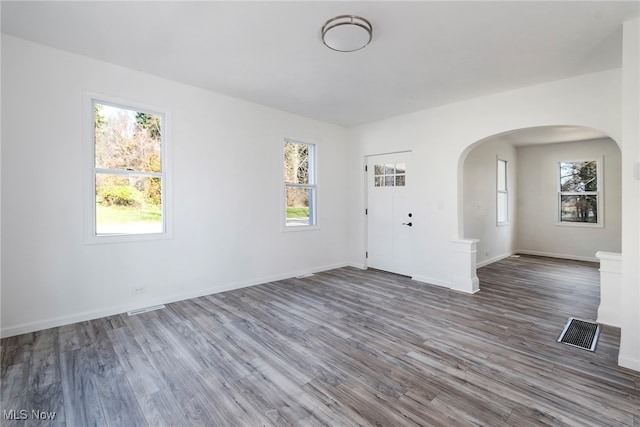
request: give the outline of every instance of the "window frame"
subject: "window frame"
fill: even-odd
[[[83,106],[85,128],[83,142],[85,157],[85,179],[84,244],[107,244],[172,239],[172,225],[173,211],[172,207],[171,174],[171,112],[168,108],[150,105],[135,101],[92,92],[85,92]],[[96,104],[104,105],[161,116],[162,124],[161,157],[161,170],[160,174],[140,171],[117,170],[101,168],[97,168],[95,162],[95,115],[94,110]],[[96,220],[96,174],[105,173],[126,176],[130,175],[156,177],[161,178],[162,218],[162,231],[157,233],[115,234],[98,234]]]
[[[508,160],[497,157],[496,166],[496,226],[508,226],[510,223],[509,194],[508,164]],[[505,199],[505,220],[500,222],[500,195],[504,193]],[[504,190],[500,189],[501,185],[500,166],[501,162],[504,163]]]
[[[600,228],[604,228],[604,207],[603,209],[604,197],[603,168],[603,156],[593,157],[584,159],[564,160],[558,161],[556,167],[556,183],[557,187],[556,208],[556,225],[560,226],[575,227]],[[561,191],[561,165],[564,163],[583,163],[586,162],[596,162],[596,167],[597,191],[573,192]],[[562,196],[570,196],[573,195],[595,195],[597,199],[597,215],[598,219],[596,223],[562,221]]]
[[[397,162],[395,163],[373,164],[373,188],[399,187],[406,187],[406,162]],[[404,165],[404,169],[401,169],[401,172],[398,172],[398,165]],[[379,173],[378,168],[379,167],[383,168],[382,173]],[[394,172],[388,172],[391,167]],[[391,181],[387,179],[391,177]],[[387,185],[390,181],[391,185]],[[401,181],[401,185],[397,183]]]
[[[309,163],[308,168],[309,183],[305,184],[293,183],[288,183],[282,166],[282,179],[283,185],[281,205],[282,209],[281,218],[281,229],[286,232],[293,231],[306,231],[319,229],[318,212],[318,195],[317,172],[318,146],[313,142],[307,142],[297,138],[292,138],[286,137],[281,140],[281,161],[284,162],[285,150],[285,146],[286,142],[305,145],[309,147]],[[287,224],[287,188],[301,188],[310,190],[309,207],[309,218],[314,222],[309,224],[291,225]]]

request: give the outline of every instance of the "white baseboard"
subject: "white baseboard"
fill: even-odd
[[[479,281],[477,277],[473,279],[468,279],[459,282],[464,286],[455,287],[453,282],[446,281],[427,277],[425,276],[414,276],[410,277],[416,281],[427,284],[445,288],[449,289],[456,292],[460,292],[468,294],[474,294],[479,292]],[[471,291],[464,290],[467,288],[475,289]]]
[[[433,285],[447,288],[451,289],[451,283],[447,281],[432,278],[424,276],[416,275],[415,275],[411,277],[411,279],[416,281],[424,283]]]
[[[528,250],[519,249],[514,252],[518,254],[529,255],[540,256],[564,259],[568,259],[573,260],[591,262],[599,262],[599,259],[595,257],[590,257],[580,256],[567,254],[547,253],[549,252],[532,251]]]
[[[619,356],[618,361],[618,365],[625,368],[640,372],[640,359],[624,357],[625,356]]]
[[[357,262],[349,262],[347,265],[347,266],[363,270],[366,270],[367,268],[366,264]]]
[[[620,316],[620,312],[619,308],[613,307],[602,307],[602,302],[598,308],[597,317],[597,322],[603,324],[619,328],[621,327]]]
[[[153,300],[116,306],[98,310],[77,313],[69,315],[4,327],[0,328],[0,338],[4,338],[47,329],[119,314],[152,306],[161,305],[233,290],[309,274],[345,267],[351,265],[346,263],[338,263],[314,268],[253,279],[185,293],[179,293]]]
[[[503,254],[481,262],[476,263],[476,268],[480,268],[493,263],[509,257],[515,254],[514,252],[510,252],[510,253]]]

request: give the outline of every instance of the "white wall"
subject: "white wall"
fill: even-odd
[[[640,25],[640,19],[624,23],[623,33],[622,102],[623,107],[622,122],[622,224],[623,228],[622,245],[622,275],[621,342],[618,361],[620,365],[640,371],[640,175]]]
[[[2,175],[1,171],[2,159],[2,151],[3,153],[2,144],[1,124],[2,122],[2,102],[0,102],[0,290],[2,290],[2,246],[2,226],[1,228],[2,220]],[[0,94],[3,94],[2,85],[2,42],[3,36],[0,31]],[[0,292],[0,321],[1,321],[2,293]],[[1,19],[1,13],[2,7],[0,7],[0,21]],[[0,325],[1,328],[1,322]]]
[[[516,90],[461,102],[355,127],[349,130],[351,167],[348,180],[351,185],[349,241],[349,261],[355,265],[365,265],[366,235],[366,223],[363,210],[365,205],[365,187],[363,166],[365,156],[387,152],[413,150],[414,207],[413,275],[416,279],[444,286],[450,286],[458,265],[453,262],[452,241],[467,235],[463,230],[464,215],[462,207],[464,203],[463,172],[464,160],[479,140],[511,130],[537,126],[566,125],[584,126],[602,130],[613,138],[620,140],[621,94],[621,81],[620,70],[611,70]]]
[[[6,336],[188,297],[344,265],[346,258],[346,145],[344,129],[191,87],[3,35],[2,46],[2,335]],[[96,92],[141,103],[170,108],[173,118],[173,238],[169,240],[119,244],[83,245],[83,207],[88,200],[83,189],[86,180],[83,147],[91,142],[83,139],[83,91]],[[282,232],[282,138],[291,137],[318,144],[318,231]],[[133,298],[130,287],[141,282],[148,285],[148,293]]]
[[[609,138],[597,140],[565,143],[526,146],[517,148],[518,168],[518,205],[517,252],[524,253],[598,262],[596,251],[621,252],[621,153],[617,143]],[[603,227],[585,227],[558,225],[558,162],[563,161],[594,159],[603,158],[601,174],[604,187],[601,195],[602,211],[604,222]]]
[[[518,195],[516,174],[518,167],[515,146],[505,141],[498,138],[488,140],[479,145],[472,151],[468,155],[464,161],[464,200],[462,208],[464,212],[464,238],[469,239],[478,239],[477,248],[477,263],[479,267],[513,254],[516,248],[516,225],[518,220],[516,202]],[[507,161],[508,212],[509,218],[508,224],[497,225],[497,158]]]

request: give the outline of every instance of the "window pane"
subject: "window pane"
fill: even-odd
[[[131,170],[150,172],[161,172],[162,115],[147,113],[95,103],[94,107],[95,147],[95,168]]]
[[[406,164],[404,163],[397,163],[396,166],[396,173],[399,174],[405,174],[406,172]]]
[[[385,181],[385,186],[394,186],[395,180],[394,181],[394,176],[386,176],[384,177]]]
[[[597,195],[561,195],[561,222],[567,222],[590,223],[597,223],[598,221],[597,214],[598,210],[597,206],[598,202]]]
[[[385,165],[374,165],[374,175],[384,175],[384,170],[385,172],[384,166]]]
[[[395,185],[398,186],[405,186],[405,175],[398,175],[397,177],[396,175]]]
[[[395,165],[393,164],[386,164],[385,167],[385,175],[391,175],[395,173]]]
[[[286,190],[286,226],[316,225],[313,213],[313,188],[287,187]]]
[[[506,192],[498,192],[497,195],[497,220],[499,223],[508,221],[508,197]]]
[[[162,203],[161,178],[134,176],[135,175],[125,176],[105,174],[96,174],[96,235],[117,234],[140,234],[163,233],[162,212]]]
[[[286,183],[307,184],[311,184],[310,180],[309,159],[310,146],[308,144],[298,143],[290,141],[285,141],[284,146],[284,167],[285,181]]]
[[[560,162],[560,183],[561,191],[566,192],[579,192],[598,191],[597,173],[597,161],[587,161],[583,162]]]
[[[503,160],[498,160],[497,175],[497,191],[507,191],[507,162]]]
[[[375,187],[380,187],[384,185],[384,181],[383,180],[384,178],[380,176],[377,176],[373,179],[375,179]]]

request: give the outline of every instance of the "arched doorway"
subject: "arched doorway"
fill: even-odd
[[[517,129],[487,137],[471,145],[460,157],[461,172],[460,223],[464,239],[477,239],[476,265],[480,267],[516,253],[523,253],[597,262],[595,255],[597,251],[620,252],[621,244],[621,154],[617,143],[603,132],[588,127],[563,125]],[[592,217],[588,222],[570,221],[571,201],[575,203],[576,195],[562,193],[559,182],[561,165],[577,165],[593,160],[593,171],[597,174],[596,193],[588,199],[597,205],[600,217]],[[502,180],[506,182],[505,188],[499,188]]]

